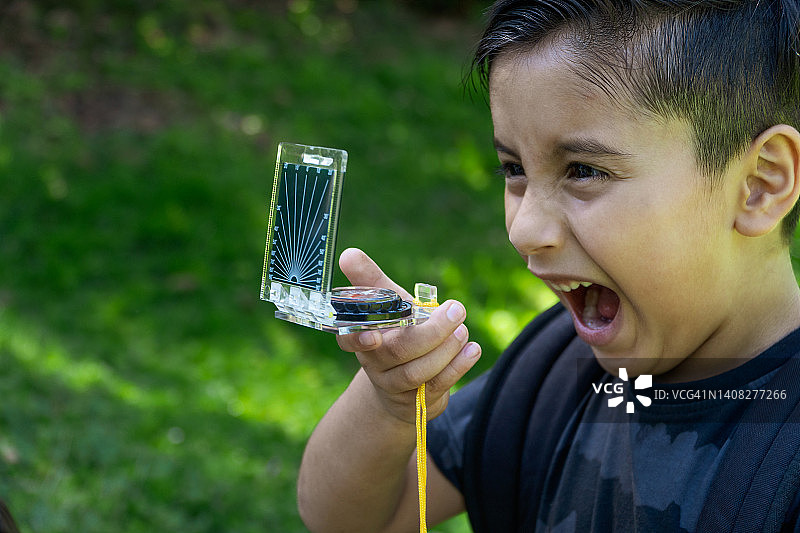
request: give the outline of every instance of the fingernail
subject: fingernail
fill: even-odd
[[[468,358],[477,358],[481,354],[481,350],[480,346],[476,343],[470,343],[465,349],[465,356]]]
[[[455,330],[454,334],[458,340],[462,342],[466,340],[468,336],[468,332],[467,327],[463,324],[462,324],[458,326],[459,327]]]
[[[456,302],[453,302],[448,309],[446,315],[449,320],[453,322],[459,322],[463,319],[465,315],[465,311],[462,305]]]
[[[370,331],[366,331],[362,333],[358,337],[360,345],[367,347],[373,346],[377,344],[377,337],[375,332]]]

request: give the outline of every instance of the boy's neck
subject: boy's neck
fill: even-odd
[[[783,259],[771,263],[772,268],[763,269],[768,275],[731,288],[739,293],[734,299],[735,307],[728,320],[724,323],[686,360],[671,370],[657,377],[657,381],[667,383],[687,382],[706,378],[726,372],[756,357],[800,326],[800,291],[789,260]]]

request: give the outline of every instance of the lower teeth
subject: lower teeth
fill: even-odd
[[[583,323],[592,328],[598,329],[608,324],[608,321],[601,316],[597,308],[597,304],[599,299],[599,293],[600,289],[595,286],[592,286],[587,289],[585,297],[585,302],[582,317]]]

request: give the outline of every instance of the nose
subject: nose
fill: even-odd
[[[561,210],[558,205],[556,199],[542,191],[537,191],[532,188],[528,187],[523,197],[515,199],[506,199],[506,207],[507,227],[509,239],[519,253],[526,256],[540,254],[558,249],[564,244],[564,224]]]

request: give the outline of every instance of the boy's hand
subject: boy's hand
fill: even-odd
[[[367,331],[337,336],[339,344],[344,351],[354,352],[372,384],[384,409],[397,418],[411,424],[415,423],[415,391],[425,382],[428,417],[433,418],[443,411],[449,398],[449,390],[478,360],[481,350],[477,343],[468,342],[468,331],[463,322],[467,313],[460,302],[449,300],[435,309],[428,320],[419,325],[382,331]],[[387,288],[396,291],[402,299],[409,301],[413,299],[407,291],[397,285],[361,250],[351,248],[344,251],[340,258],[340,267],[353,285]]]

